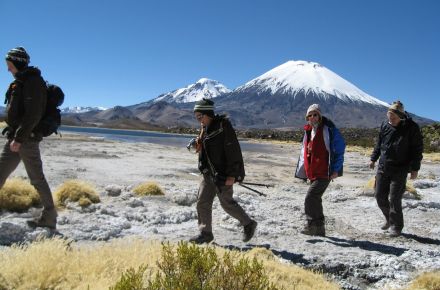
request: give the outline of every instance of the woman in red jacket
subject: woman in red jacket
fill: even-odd
[[[330,181],[342,175],[345,147],[345,143],[343,138],[339,131],[335,126],[332,121],[322,115],[318,104],[313,104],[308,108],[306,116],[307,123],[304,127],[305,132],[301,152],[299,159],[295,176],[305,180],[310,180],[310,185],[305,200],[305,212],[307,220],[307,224],[301,233],[308,235],[312,235],[325,236],[325,232],[324,217],[322,203],[322,196],[328,186]]]

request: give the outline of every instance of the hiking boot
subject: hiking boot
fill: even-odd
[[[391,226],[389,221],[387,220],[381,227],[382,230],[386,230],[390,228],[390,226]]]
[[[28,220],[27,223],[31,228],[42,227],[46,227],[52,229],[56,229],[57,215],[57,213],[55,209],[51,209],[53,210],[44,210],[39,218],[32,220]]]
[[[308,225],[304,227],[304,229],[300,232],[303,234],[313,236],[325,236],[325,226],[323,225]]]
[[[243,242],[247,242],[253,237],[257,226],[257,222],[253,220],[248,224],[249,225],[244,226],[244,229]]]
[[[398,229],[394,227],[392,227],[389,229],[389,233],[388,236],[391,237],[397,237],[401,235],[401,230]]]
[[[196,244],[210,243],[214,238],[212,233],[211,232],[207,232],[203,231],[198,235],[192,238],[188,241]]]

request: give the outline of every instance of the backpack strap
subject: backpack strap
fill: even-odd
[[[18,88],[21,88],[23,85],[23,81],[19,79],[15,79],[9,86],[7,91],[5,94],[5,98],[4,103],[5,105],[9,104],[11,98],[12,92]]]
[[[216,178],[218,175],[218,174],[209,157],[205,145],[204,148],[203,152],[205,155],[207,161],[210,168],[211,174],[212,174],[212,178]],[[206,135],[204,139],[203,138],[203,142],[220,134],[223,132],[223,119],[221,119],[219,129],[216,130]]]
[[[222,120],[221,118],[220,123],[219,129],[216,130],[206,135],[205,139],[209,139],[214,137],[222,133],[223,131],[223,118]]]

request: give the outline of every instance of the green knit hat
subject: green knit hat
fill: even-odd
[[[16,68],[20,71],[27,67],[30,61],[30,57],[26,51],[23,47],[17,47],[8,51],[8,52],[5,57],[6,60],[12,62]]]
[[[203,98],[202,100],[196,102],[194,108],[194,112],[199,112],[206,115],[213,117],[214,115],[214,103],[212,100]]]

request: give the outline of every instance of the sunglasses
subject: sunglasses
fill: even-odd
[[[318,115],[320,114],[314,113],[306,116],[308,117],[306,118],[316,117],[320,116]]]

